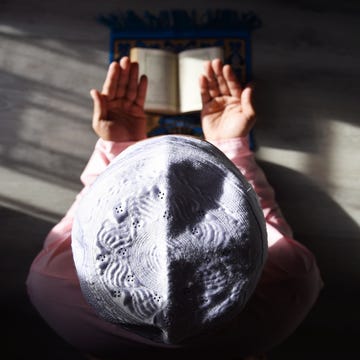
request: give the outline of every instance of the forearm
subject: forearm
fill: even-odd
[[[117,142],[107,141],[100,139],[96,143],[95,148],[80,178],[85,187],[91,185],[95,180],[99,174],[103,172],[111,161],[119,154],[134,142]]]
[[[276,201],[274,191],[261,168],[257,164],[253,153],[249,148],[247,139],[242,138],[211,142],[215,145],[227,155],[234,163],[253,187],[258,196],[265,218],[268,238],[268,259],[265,273],[275,279],[281,274],[280,278],[293,277],[309,281],[309,288],[307,292],[309,296],[308,302],[312,303],[316,298],[323,285],[323,284],[316,260],[312,252],[293,238],[292,230],[286,221]]]
[[[74,214],[84,194],[96,179],[106,168],[114,158],[134,142],[118,142],[106,141],[99,139],[96,143],[94,150],[85,168],[80,177],[81,181],[85,187],[77,194],[76,198],[65,215],[58,224],[56,224],[52,231],[48,235],[45,241],[45,247],[46,247],[53,243],[62,240],[60,239],[70,235]]]
[[[273,244],[279,237],[284,236],[292,237],[292,232],[290,228],[282,214],[280,209],[276,201],[274,191],[267,179],[262,169],[260,168],[255,159],[254,154],[250,149],[248,139],[244,137],[242,138],[235,138],[224,140],[212,141],[212,143],[225,153],[225,154],[237,167],[253,187],[258,196],[260,204],[262,208],[268,229],[272,236],[269,236],[269,246]],[[274,232],[274,228],[280,233],[276,236]]]

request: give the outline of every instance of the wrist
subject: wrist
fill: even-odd
[[[135,143],[134,141],[117,141],[105,140],[101,138],[97,141],[97,142],[95,147],[103,153],[104,153],[109,160],[110,161],[114,158],[121,152],[128,147]]]
[[[250,144],[248,135],[243,137],[236,137],[225,139],[209,140],[207,139],[205,140],[209,142],[215,146],[223,152],[231,159],[236,155],[245,156],[252,154],[252,150],[250,148]]]

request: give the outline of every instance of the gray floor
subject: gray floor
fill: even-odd
[[[359,109],[360,77],[358,40],[360,33],[359,20],[360,8],[357,0],[340,2],[320,0],[277,1],[251,0],[241,2],[221,0],[211,2],[211,6],[255,11],[263,21],[263,27],[253,35],[253,70],[256,87],[256,102],[258,121],[256,128],[257,156],[277,194],[277,198],[297,238],[315,253],[326,284],[316,305],[306,320],[290,338],[270,354],[270,359],[326,359],[336,355],[339,359],[359,357],[358,343],[360,316],[358,305],[360,298],[360,193],[358,181],[360,173],[359,150]],[[0,2],[0,223],[2,231],[0,244],[2,292],[1,300],[4,317],[5,334],[2,338],[4,359],[82,359],[80,355],[49,329],[32,307],[26,295],[25,280],[30,264],[40,249],[46,234],[67,209],[80,187],[79,176],[96,141],[90,125],[91,113],[90,88],[101,86],[108,61],[109,31],[95,20],[96,15],[124,9],[148,9],[148,1],[134,0],[130,2],[69,1],[13,0]],[[210,3],[199,0],[183,1],[181,7],[206,9]],[[169,9],[169,1],[157,1],[153,9]]]

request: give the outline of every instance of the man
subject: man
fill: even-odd
[[[105,241],[120,244],[119,237],[105,226],[93,232],[97,240],[91,242],[84,232],[104,211],[96,212],[97,205],[101,208],[105,195],[98,195],[96,204],[91,198],[93,193],[101,190],[101,181],[112,171],[118,171],[119,163],[134,167],[120,176],[131,183],[135,164],[126,164],[127,157],[135,153],[148,161],[147,155],[135,152],[150,142],[146,137],[146,116],[144,110],[147,82],[146,75],[139,76],[137,63],[131,63],[127,56],[110,65],[101,93],[93,88],[90,93],[94,104],[92,127],[99,138],[94,151],[81,177],[84,187],[65,216],[48,234],[43,248],[32,264],[27,282],[30,299],[40,314],[59,335],[83,353],[102,358],[115,358],[126,355],[154,353],[158,356],[197,356],[205,352],[207,358],[222,356],[261,356],[286,339],[304,319],[316,301],[322,286],[322,280],[314,257],[310,251],[293,239],[291,230],[278,206],[272,189],[249,148],[248,135],[255,122],[255,113],[252,103],[252,87],[242,88],[229,65],[223,65],[220,60],[205,63],[204,72],[199,81],[203,107],[200,118],[205,140],[184,140],[176,137],[176,142],[199,145],[200,151],[195,153],[201,155],[203,149],[213,154],[233,174],[235,165],[239,180],[247,190],[240,190],[248,202],[247,194],[255,191],[258,203],[253,205],[255,214],[258,205],[261,213],[254,217],[260,235],[263,221],[266,237],[257,235],[256,256],[249,256],[249,268],[257,264],[254,280],[247,295],[240,294],[226,309],[216,308],[220,315],[207,327],[203,319],[192,318],[197,309],[177,315],[160,324],[156,316],[142,320],[139,314],[145,300],[119,300],[131,287],[135,275],[129,273],[117,292],[113,290],[108,312],[104,293],[111,285],[99,285],[99,292],[91,293],[90,276],[96,278],[109,269],[105,244],[90,266],[86,262],[88,241],[93,252],[98,247],[105,230]],[[222,279],[221,287],[226,289],[229,279],[237,274],[231,273],[227,279],[218,263],[217,271],[206,278],[207,293],[198,284],[190,284],[199,300],[211,290],[211,278]],[[175,268],[180,282],[186,273],[173,262],[166,268],[171,254],[164,254],[165,268],[173,276]],[[191,158],[192,153],[185,150],[184,154],[192,169],[202,165]],[[213,204],[200,213],[196,221],[202,226]],[[181,332],[187,321],[194,324],[194,335]],[[111,213],[117,220],[114,233],[126,223],[121,216]],[[170,303],[156,296],[152,298],[160,303],[156,309],[161,314],[163,304]],[[173,330],[171,320],[177,316],[182,325]],[[120,310],[120,321],[113,321],[112,315]],[[266,254],[261,255],[262,240],[266,241]],[[134,243],[140,241],[135,233],[128,239]],[[178,340],[173,342],[169,332],[174,330]],[[113,268],[117,270],[124,260],[119,259]],[[218,191],[212,181],[205,186]],[[173,230],[181,237],[187,230]],[[83,224],[82,215],[85,211],[88,224]],[[131,190],[125,199],[134,201]],[[162,335],[153,331],[157,326],[162,330]],[[181,301],[186,303],[191,296],[184,296]],[[171,177],[171,167],[167,166],[166,173]],[[174,286],[171,293],[177,294],[176,281]],[[141,222],[133,222],[135,227],[141,226]],[[157,272],[157,280],[165,272]],[[158,145],[168,141],[160,138]],[[172,304],[178,300],[172,294]],[[120,309],[114,309],[114,303],[119,304]],[[169,190],[178,186],[170,183]],[[122,212],[120,204],[115,212]],[[249,217],[252,210],[244,210]],[[149,167],[144,182],[148,181]],[[243,302],[237,309],[236,301]],[[197,191],[188,193],[195,197]],[[136,321],[130,320],[137,313]],[[164,217],[171,216],[165,210]],[[135,260],[147,262],[147,258]],[[230,296],[222,301],[228,303]],[[195,302],[200,308],[205,305]],[[195,226],[190,229],[196,234]],[[225,188],[222,181],[219,188]],[[218,245],[223,246],[223,238]],[[208,171],[207,176],[214,176]],[[229,267],[237,265],[232,262]]]

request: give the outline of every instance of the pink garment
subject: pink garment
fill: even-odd
[[[315,259],[311,252],[292,238],[292,233],[275,200],[274,193],[263,172],[256,163],[253,152],[249,150],[248,140],[243,138],[212,142],[232,160],[252,185],[258,195],[266,220],[268,235],[268,257],[262,276],[255,292],[241,314],[214,334],[198,338],[199,346],[212,344],[215,338],[220,347],[233,348],[238,355],[252,354],[267,351],[281,342],[291,334],[304,319],[316,301],[323,284]],[[175,348],[175,346],[161,345],[134,334],[119,326],[107,322],[99,318],[83,298],[73,260],[71,248],[71,231],[74,213],[81,198],[96,178],[118,154],[133,142],[116,143],[100,140],[96,143],[95,149],[81,177],[84,187],[64,217],[50,232],[45,240],[44,247],[33,262],[27,280],[28,293],[32,303],[48,324],[62,337],[80,351],[95,354],[121,354],[125,349],[151,346],[167,348]]]

